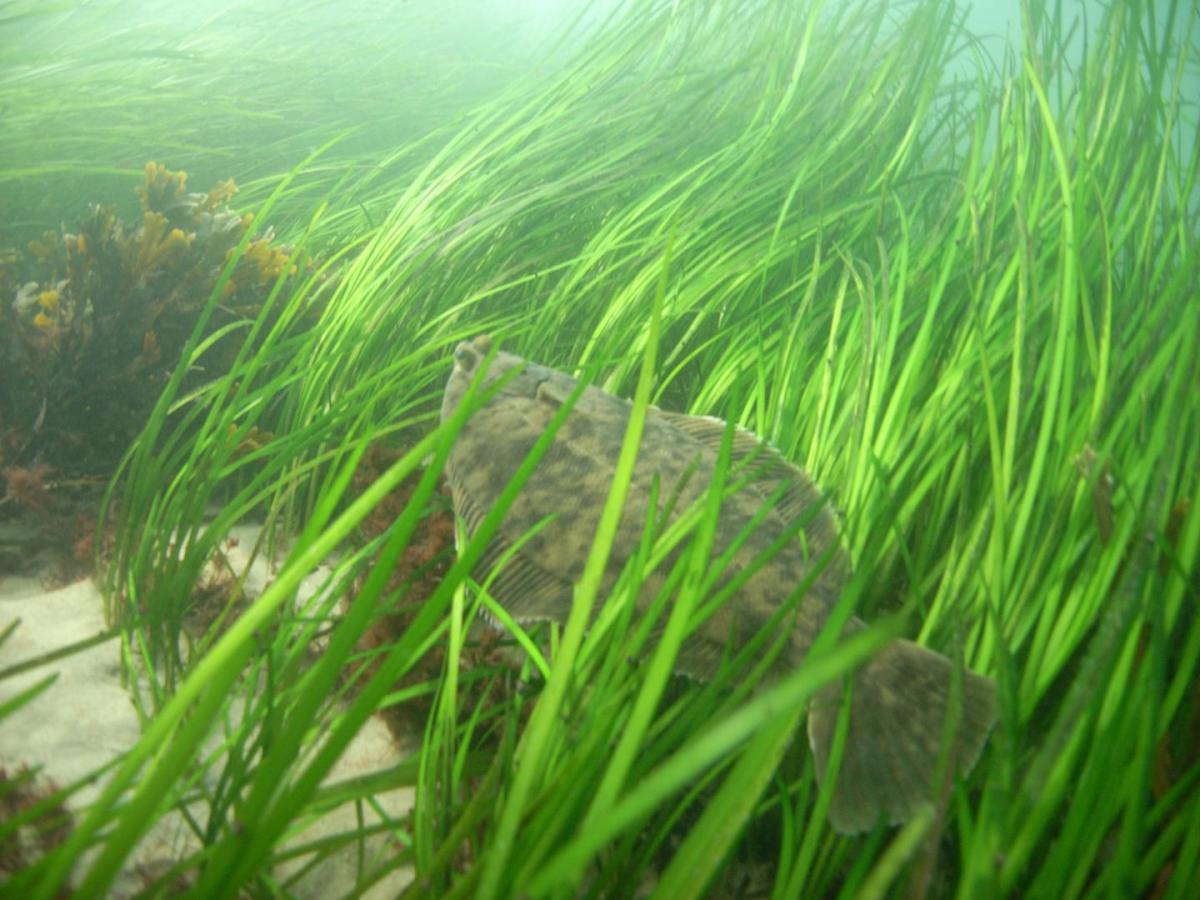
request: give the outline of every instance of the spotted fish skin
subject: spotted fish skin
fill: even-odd
[[[582,573],[614,474],[632,405],[591,386],[584,390],[537,469],[506,514],[499,538],[490,545],[479,568],[481,574],[516,540],[553,512],[555,520],[527,541],[493,586],[493,594],[518,621],[544,620],[565,621],[571,607],[573,586]],[[800,610],[796,633],[787,652],[803,654],[840,594],[849,566],[837,542],[835,519],[809,479],[745,431],[734,442],[734,454],[762,453],[763,477],[723,503],[712,554],[721,555],[779,486],[780,473],[792,483],[736,553],[724,576],[728,578],[752,563],[795,516],[807,516],[806,545],[793,541],[749,578],[734,601],[719,609],[684,648],[676,668],[701,680],[711,677],[730,639],[736,644],[753,637],[795,589],[823,562]],[[485,384],[524,363],[524,370],[465,424],[450,457],[447,470],[455,505],[472,533],[577,383],[570,376],[499,352],[488,368]],[[638,456],[601,587],[605,594],[639,545],[655,478],[659,480],[660,513],[670,499],[675,516],[702,497],[712,477],[725,427],[720,420],[676,415],[652,408],[648,412]],[[484,338],[457,348],[455,369],[444,396],[443,419],[456,408],[489,344]],[[638,604],[643,608],[659,592],[670,561],[645,578]]]
[[[831,508],[809,477],[752,434],[738,428],[733,439],[733,460],[744,461],[755,477],[722,502],[712,549],[714,559],[726,550],[757,514],[763,518],[733,555],[722,579],[732,578],[762,555],[786,530],[795,533],[685,644],[676,663],[677,672],[701,679],[711,678],[724,654],[752,638],[806,579],[812,580],[799,605],[780,666],[798,665],[837,601],[851,570]],[[492,583],[492,594],[517,621],[566,620],[611,485],[632,407],[629,402],[591,386],[585,388],[479,561],[476,574],[482,577],[526,533],[550,516],[555,518],[521,546]],[[901,823],[932,796],[954,668],[945,657],[907,641],[894,641],[854,675],[850,727],[829,815],[835,827],[844,833],[865,830],[880,820]],[[456,510],[472,534],[577,383],[570,375],[497,351],[484,373],[484,386],[517,369],[517,374],[466,422],[448,459],[447,474]],[[607,595],[627,561],[637,552],[657,481],[660,515],[677,516],[702,498],[712,480],[726,426],[722,421],[649,408],[625,504],[602,581],[600,597]],[[964,671],[954,751],[959,770],[970,770],[996,717],[994,685],[982,676]],[[492,346],[487,335],[459,344],[443,399],[442,420],[453,414]],[[810,704],[808,730],[819,774],[825,772],[841,697],[841,685],[830,685]],[[658,594],[673,560],[669,559],[644,579],[637,603],[641,610]],[[849,631],[864,627],[860,620],[851,620]]]

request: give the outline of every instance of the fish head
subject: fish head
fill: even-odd
[[[489,405],[515,400],[545,399],[560,402],[575,388],[575,379],[557,371],[503,351],[497,351],[488,364],[480,389],[486,389],[505,376],[510,375],[500,391],[489,400]],[[441,417],[444,422],[458,406],[492,348],[491,337],[485,334],[458,344],[454,351],[454,365],[444,393]]]

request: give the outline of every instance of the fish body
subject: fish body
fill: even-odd
[[[717,587],[754,565],[758,566],[723,605],[699,627],[680,651],[675,670],[693,678],[710,679],[729,648],[735,650],[759,632],[801,585],[808,585],[794,615],[780,665],[793,667],[802,660],[839,597],[851,570],[832,509],[812,479],[751,433],[738,428],[732,438],[732,460],[741,486],[722,501],[711,551],[715,559],[740,539]],[[566,620],[613,479],[632,407],[629,402],[590,385],[582,392],[477,564],[477,575],[484,577],[506,553],[512,554],[491,585],[491,593],[517,621]],[[893,641],[854,676],[850,728],[830,811],[834,826],[845,833],[866,830],[882,818],[894,824],[905,820],[931,795],[950,697],[953,666],[947,658],[907,641]],[[484,373],[485,386],[516,369],[517,374],[466,421],[446,464],[455,508],[472,534],[577,383],[570,375],[497,351]],[[658,497],[657,518],[676,518],[703,497],[713,479],[727,426],[721,421],[649,408],[627,495],[600,588],[604,597],[640,544],[652,497]],[[995,719],[994,685],[982,676],[964,671],[955,757],[961,771],[972,766]],[[491,348],[489,337],[483,336],[456,347],[454,368],[443,395],[442,420],[454,412]],[[841,696],[841,684],[828,686],[810,705],[807,727],[819,774],[825,771]],[[657,596],[674,560],[670,556],[644,579],[637,603],[641,611]],[[512,547],[548,517],[553,518],[512,553]],[[771,554],[768,549],[784,534],[794,534]],[[863,627],[853,619],[847,629]]]

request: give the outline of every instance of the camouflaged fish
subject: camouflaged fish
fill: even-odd
[[[797,665],[815,639],[850,575],[849,560],[839,541],[836,518],[809,477],[752,434],[738,428],[733,437],[732,458],[755,476],[722,502],[711,554],[720,556],[766,506],[766,514],[733,555],[724,579],[750,566],[784,532],[796,534],[693,634],[680,653],[675,670],[695,678],[710,679],[721,659],[753,637],[806,579],[812,579],[797,609],[781,667]],[[565,620],[595,534],[624,439],[631,403],[594,387],[585,388],[475,568],[481,580],[523,535],[550,515],[555,517],[520,547],[491,584],[492,594],[517,621]],[[953,664],[945,657],[903,639],[890,643],[854,675],[848,737],[829,814],[835,829],[847,833],[868,830],[880,820],[901,823],[932,797],[950,697]],[[472,534],[574,387],[575,378],[500,351],[487,366],[485,386],[515,368],[524,368],[466,422],[449,457],[447,472],[455,508]],[[720,420],[667,412],[651,407],[600,593],[605,597],[641,540],[653,484],[658,483],[659,510],[674,518],[702,498],[713,476],[726,426]],[[995,688],[989,679],[964,671],[954,756],[960,773],[971,769],[996,718]],[[818,773],[825,773],[840,704],[842,685],[834,683],[813,699],[808,712],[808,733]],[[453,414],[492,344],[488,336],[458,345],[443,401],[442,420]],[[670,557],[644,580],[637,605],[643,609],[661,589],[672,562]],[[856,618],[846,630],[864,627]]]

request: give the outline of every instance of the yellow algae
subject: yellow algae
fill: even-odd
[[[245,251],[245,256],[255,264],[261,277],[265,279],[277,277],[282,271],[288,260],[288,255],[278,248],[271,245],[270,240],[261,239],[252,242]]]
[[[209,190],[204,200],[200,205],[203,210],[213,210],[220,206],[227,204],[236,192],[237,188],[234,179],[230,178],[219,182]]]
[[[162,165],[153,161],[146,164],[144,185],[137,190],[142,202],[144,211],[155,211],[167,209],[179,203],[185,198],[187,174],[182,171],[173,172]]]

